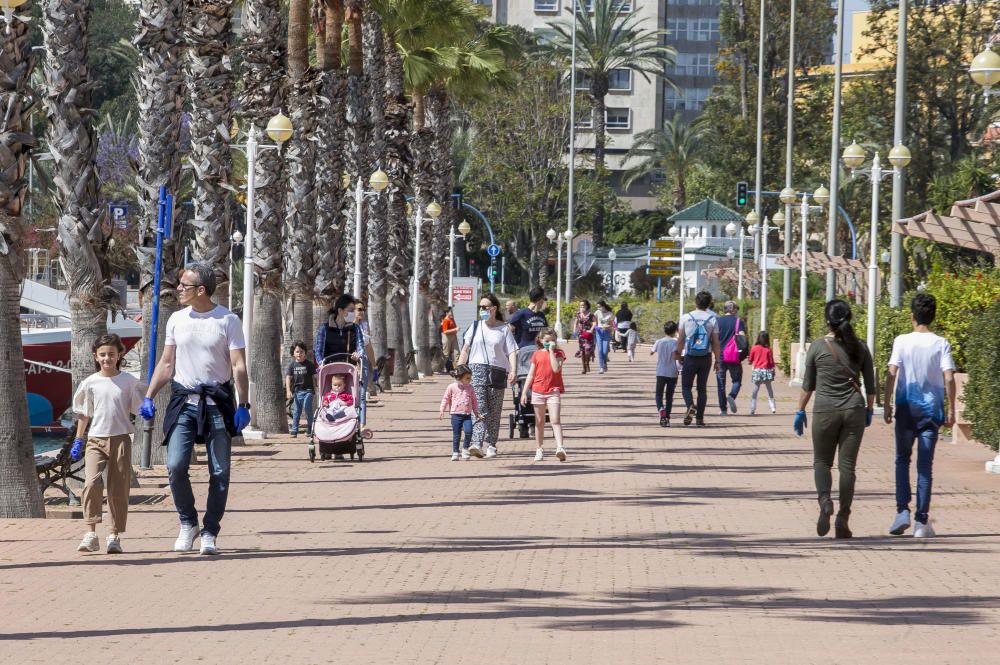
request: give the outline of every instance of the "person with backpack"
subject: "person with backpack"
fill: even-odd
[[[956,406],[955,366],[948,341],[932,332],[930,327],[936,316],[936,300],[931,294],[918,294],[911,302],[913,332],[896,337],[893,344],[884,391],[884,419],[887,424],[895,423],[896,514],[889,530],[891,535],[900,535],[911,526],[910,502],[912,498],[910,471],[914,442],[917,442],[917,482],[914,538],[933,537],[935,533],[929,519],[932,485],[933,458],[940,426],[954,426]]]
[[[720,349],[717,317],[709,311],[712,304],[712,295],[705,291],[697,293],[695,299],[696,309],[681,317],[675,358],[682,361],[682,395],[686,408],[684,423],[688,427],[694,420],[698,427],[705,427],[704,414],[708,399],[707,384],[710,372],[719,370]],[[697,381],[698,398],[696,404],[693,395],[693,388]]]
[[[737,414],[736,399],[740,391],[743,375],[742,363],[746,358],[749,350],[746,332],[746,324],[738,315],[739,309],[736,302],[729,300],[723,306],[724,315],[718,318],[718,330],[721,353],[721,362],[716,374],[720,415]],[[727,375],[731,378],[732,385],[728,395],[726,391]]]
[[[816,526],[817,534],[822,537],[830,531],[830,519],[834,511],[831,470],[836,455],[838,464],[840,509],[835,521],[835,538],[842,539],[853,537],[848,523],[855,490],[855,468],[865,429],[871,424],[875,394],[875,383],[872,357],[867,348],[857,337],[850,322],[852,317],[850,306],[844,300],[834,299],[826,304],[824,314],[828,329],[827,335],[812,342],[807,352],[801,393],[792,431],[801,437],[807,424],[806,408],[814,394],[812,441],[814,453],[814,478],[820,511]],[[863,377],[864,394],[858,376]]]

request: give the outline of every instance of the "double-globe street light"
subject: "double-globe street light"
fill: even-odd
[[[370,190],[365,190],[362,178],[358,177],[355,189],[355,243],[352,291],[356,297],[361,297],[362,269],[362,207],[365,196],[376,197],[389,186],[389,176],[380,168],[370,175],[368,183]],[[350,186],[351,178],[350,174],[344,173],[342,180],[345,190]]]
[[[432,223],[436,223],[442,212],[441,206],[435,201],[431,201],[424,210],[417,206],[415,220],[414,276],[411,291],[411,339],[415,342],[417,337],[418,321],[420,317],[417,314],[419,284],[421,241],[421,229],[423,222],[423,212],[426,211],[427,215],[432,219]]]
[[[688,238],[693,239],[698,236],[699,232],[698,228],[693,226],[689,227],[686,234],[678,226],[672,226],[668,233],[673,239],[681,241],[681,257],[679,281],[679,288],[680,292],[679,301],[679,314],[678,321],[683,316],[685,305],[685,293],[687,288],[685,271],[686,259],[686,247]],[[697,275],[696,277],[696,288],[697,286]]]
[[[983,87],[984,91],[984,98],[988,101],[994,85],[1000,83],[1000,54],[993,50],[994,46],[1000,46],[1000,16],[995,20],[994,29],[984,50],[975,57],[969,67],[969,73],[974,82]]]
[[[903,168],[911,162],[911,154],[908,148],[900,143],[889,151],[889,160],[893,167],[891,171],[883,172],[879,152],[875,153],[870,169],[861,169],[867,156],[862,147],[855,142],[845,148],[842,155],[843,163],[851,170],[852,178],[858,175],[868,175],[872,186],[871,203],[869,274],[868,278],[867,319],[867,332],[866,341],[870,354],[875,355],[875,328],[878,275],[878,250],[877,246],[878,232],[879,190],[881,181],[885,176],[901,177]]]
[[[455,225],[453,223],[448,235],[449,245],[449,274],[448,297],[448,303],[450,307],[454,305],[453,298],[453,282],[455,270],[454,249],[455,240],[459,238],[465,238],[471,231],[471,226],[467,221],[463,220],[458,226],[458,233],[455,232]]]
[[[550,242],[555,242],[557,249],[557,255],[556,270],[557,274],[556,297],[556,321],[555,328],[558,339],[563,339],[561,316],[562,289],[562,247],[564,243],[568,244],[572,240],[573,236],[572,230],[568,229],[561,234],[551,228],[547,231],[546,236]]]
[[[800,214],[801,218],[801,250],[799,312],[799,347],[796,359],[795,378],[791,381],[792,385],[801,385],[804,377],[805,361],[806,357],[807,295],[808,278],[807,262],[808,218],[810,211],[822,212],[830,199],[830,193],[825,186],[820,185],[811,196],[817,205],[810,205],[809,201],[810,195],[805,192],[801,194]]]

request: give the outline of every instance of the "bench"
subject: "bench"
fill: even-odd
[[[80,500],[68,486],[68,480],[73,479],[83,484],[85,480],[80,475],[84,467],[84,459],[73,461],[70,455],[71,443],[66,443],[58,450],[51,451],[35,456],[35,468],[43,495],[46,490],[51,487],[55,488],[66,494],[69,505],[80,505]]]

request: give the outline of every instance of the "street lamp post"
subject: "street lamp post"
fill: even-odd
[[[737,299],[742,299],[743,285],[742,256],[743,248],[741,242],[740,253],[740,262],[738,270],[738,290]],[[735,222],[730,222],[725,228],[725,230],[730,239],[734,239],[738,231],[738,228]],[[732,246],[727,251],[727,255],[730,260],[734,259],[736,255],[736,251]]]
[[[683,316],[684,310],[684,304],[686,287],[685,266],[685,260],[686,248],[685,235],[681,232],[680,228],[676,226],[671,227],[668,233],[671,237],[680,242],[681,249],[680,273],[678,282],[679,290],[679,315],[678,320]]]
[[[557,254],[556,271],[557,275],[556,296],[556,322],[554,327],[556,331],[558,340],[563,338],[561,317],[562,289],[562,247],[564,243],[568,243],[572,239],[573,233],[568,229],[562,234],[557,233],[554,229],[550,228],[546,234],[546,236],[550,241],[555,243],[557,248]]]
[[[456,233],[454,223],[449,231],[449,284],[448,301],[449,307],[453,306],[453,283],[455,262],[454,261],[454,243],[456,239],[463,238],[471,231],[471,227],[468,222],[463,220],[458,226],[459,233]]]
[[[792,189],[795,96],[795,65],[796,19],[796,0],[790,0],[789,51],[787,71],[786,148],[785,179],[785,187],[778,197],[784,205],[784,213],[780,215],[784,222],[779,223],[777,214],[774,221],[779,228],[784,227],[784,256],[790,256],[792,249],[792,238],[791,227],[793,219],[793,206],[795,202],[794,189]],[[782,302],[787,303],[791,296],[791,270],[785,266],[783,273]],[[792,195],[789,201],[783,195],[790,190]]]
[[[745,249],[745,229],[742,223],[739,229],[740,234],[739,253],[739,269],[742,278],[743,270],[743,257]],[[754,228],[759,219],[757,211],[752,211],[746,215],[746,223],[748,227]],[[737,300],[742,300],[743,296],[742,279],[738,288],[738,293]],[[757,257],[755,253],[754,257],[756,262]]]
[[[290,120],[280,112],[270,119],[265,131],[275,143],[271,145],[260,145],[258,141],[259,131],[253,124],[248,131],[246,145],[236,147],[245,150],[247,158],[247,185],[245,235],[244,239],[243,310],[243,327],[244,337],[247,342],[245,352],[245,360],[249,375],[250,393],[247,398],[252,404],[254,400],[254,385],[251,361],[251,347],[250,343],[253,319],[254,275],[253,261],[254,257],[255,211],[256,161],[259,150],[277,149],[292,136],[293,128]]]
[[[231,311],[233,309],[234,291],[233,285],[234,283],[234,268],[236,261],[236,248],[242,245],[244,240],[243,234],[237,229],[232,235],[231,244],[231,253],[229,265],[229,276],[228,281],[230,285],[228,306]]]
[[[866,341],[870,354],[875,355],[875,334],[878,274],[878,227],[879,189],[882,178],[888,176],[898,176],[911,159],[910,151],[901,144],[894,147],[889,154],[889,159],[893,166],[893,171],[883,172],[879,153],[875,153],[871,169],[860,169],[866,158],[864,150],[855,142],[845,148],[842,158],[845,165],[851,169],[853,178],[859,174],[868,176],[872,184],[870,230],[870,246],[867,307],[867,332]]]
[[[614,285],[615,277],[614,264],[617,257],[616,249],[612,248],[608,254],[608,258],[610,262],[610,277],[609,281],[610,287],[610,294],[612,298],[615,296],[615,283]]]
[[[365,196],[377,196],[389,185],[388,175],[379,168],[369,177],[369,185],[372,189],[365,192],[360,176],[356,182],[355,195],[355,243],[352,289],[356,298],[361,298],[362,268],[362,206]]]
[[[417,337],[418,321],[417,309],[418,303],[421,243],[421,229],[423,221],[423,211],[418,205],[416,210],[415,223],[414,279],[411,295],[411,338],[415,341]],[[432,219],[432,223],[436,222],[442,211],[441,207],[435,200],[426,206],[427,215]]]
[[[824,206],[830,199],[829,191],[821,185],[812,195],[818,206],[810,206],[809,201],[809,194],[804,192],[801,196],[800,214],[801,218],[801,251],[799,309],[799,347],[796,360],[795,377],[792,381],[791,385],[801,385],[803,381],[806,355],[807,312],[806,308],[808,279],[807,262],[808,217],[810,210],[822,211]]]

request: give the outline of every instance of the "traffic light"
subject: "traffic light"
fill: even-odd
[[[464,203],[463,192],[463,187],[455,187],[452,194],[452,201],[455,208],[460,214]]]
[[[747,205],[748,201],[748,183],[745,181],[741,181],[737,183],[737,190],[736,203],[738,207],[743,207]]]

